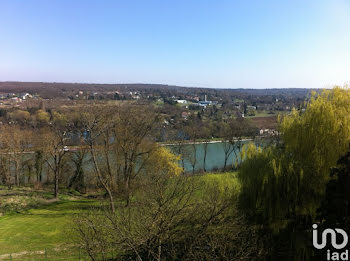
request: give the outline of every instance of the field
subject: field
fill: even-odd
[[[75,216],[89,210],[92,207],[98,205],[98,201],[69,193],[62,194],[59,201],[54,201],[50,193],[44,191],[34,192],[27,188],[12,190],[10,191],[3,188],[0,191],[0,208],[5,207],[6,211],[0,218],[0,260],[89,260],[86,256],[74,247],[74,243],[72,229],[72,222]],[[234,173],[219,173],[196,176],[195,178],[208,184],[215,184],[224,190],[229,189],[239,189]],[[202,196],[202,190],[198,195]],[[11,207],[9,202],[12,202]]]
[[[66,194],[60,196],[60,201],[56,201],[50,198],[50,194],[44,191],[38,192],[31,192],[27,189],[18,189],[14,191],[1,190],[1,206],[4,206],[6,211],[0,218],[0,260],[79,260],[79,251],[71,251],[74,244],[71,235],[71,226],[74,216],[88,209],[97,202],[92,200]],[[8,201],[13,201],[12,208],[8,207]],[[36,205],[33,203],[34,199],[42,199],[35,201]],[[27,204],[30,198],[31,203]],[[15,208],[16,202],[18,206]]]
[[[271,116],[257,117],[252,117],[251,119],[255,126],[259,129],[276,129],[277,127],[277,116],[275,115],[273,116],[269,115]]]

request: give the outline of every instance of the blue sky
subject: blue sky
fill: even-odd
[[[296,87],[310,88],[329,87],[335,84],[343,84],[350,80],[350,0],[309,0],[278,1],[246,0],[241,1],[211,0],[116,0],[110,1],[98,0],[0,0],[0,81],[31,81],[109,83],[159,83],[220,88],[273,88]]]

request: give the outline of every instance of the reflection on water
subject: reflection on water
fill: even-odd
[[[206,150],[205,171],[211,171],[223,168],[225,163],[225,153],[224,148],[225,144],[222,142],[217,142],[215,143],[204,143],[180,145],[176,144],[172,145],[166,145],[172,152],[176,154],[181,155],[183,160],[180,163],[184,168],[186,172],[192,171],[194,164],[195,168],[195,171],[204,171],[204,160],[205,150]],[[235,151],[231,152],[227,160],[227,166],[233,166],[240,161],[240,156],[239,149],[235,147]],[[242,145],[250,141],[242,141],[241,144]]]

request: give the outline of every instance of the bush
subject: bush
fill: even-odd
[[[142,184],[129,205],[119,204],[113,214],[107,207],[92,211],[89,215],[77,217],[76,222],[77,239],[81,246],[93,260],[219,260],[226,259],[230,260],[244,257],[251,261],[255,257],[263,255],[262,244],[259,240],[258,230],[253,227],[247,227],[235,210],[235,194],[231,185],[225,186],[216,182],[207,182],[197,178],[181,176],[151,175],[143,180]]]

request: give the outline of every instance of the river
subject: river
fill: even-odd
[[[173,153],[182,155],[183,160],[180,161],[181,166],[184,166],[185,172],[189,172],[193,170],[193,166],[190,162],[195,163],[195,171],[199,172],[204,170],[204,162],[205,146],[207,146],[206,151],[207,149],[206,156],[205,167],[206,171],[213,171],[224,168],[225,158],[225,152],[224,148],[225,146],[225,142],[211,142],[206,144],[202,143],[190,144],[181,145],[177,144],[165,144],[164,146],[170,149]],[[233,166],[240,161],[238,149],[236,147],[235,153],[233,152],[230,154],[227,160],[227,166]],[[252,140],[245,140],[241,142],[242,145],[251,141]],[[193,157],[195,153],[195,158]],[[238,157],[237,159],[236,154]]]

